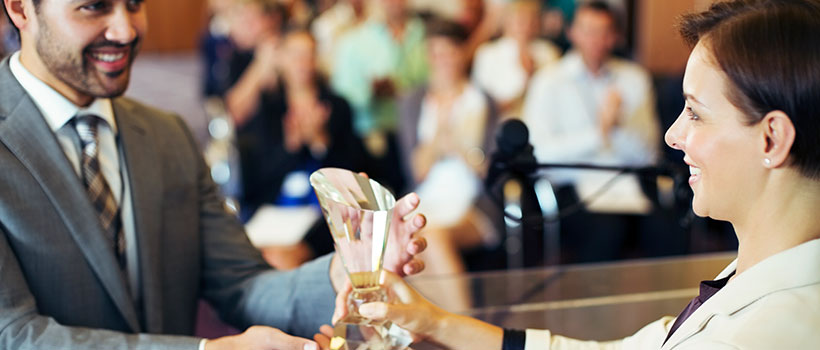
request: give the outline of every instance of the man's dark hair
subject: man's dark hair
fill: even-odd
[[[426,38],[437,37],[444,37],[459,45],[465,44],[469,37],[469,31],[462,25],[453,21],[434,17],[427,22],[426,31]]]
[[[779,110],[787,114],[796,128],[796,136],[790,154],[792,163],[808,178],[820,179],[820,34],[820,0],[734,0],[715,3],[707,11],[683,16],[680,21],[679,30],[684,39],[692,46],[700,42],[709,50],[715,63],[728,77],[729,84],[726,88],[728,100],[745,114],[745,124],[750,125],[758,124],[768,112]]]
[[[589,1],[583,1],[579,3],[577,7],[575,12],[577,13],[583,10],[590,10],[608,15],[611,18],[615,31],[619,33],[623,30],[623,25],[622,14],[607,2],[608,1],[599,0],[593,0]]]

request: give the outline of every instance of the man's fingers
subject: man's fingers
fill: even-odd
[[[333,328],[328,325],[324,325],[320,327],[320,332],[314,335],[314,339],[321,349],[330,349],[330,345],[333,334]]]
[[[346,303],[348,295],[352,290],[352,284],[348,280],[342,290],[340,290],[336,297],[334,313],[332,319],[332,323],[335,324],[341,319],[345,317],[348,312]]]
[[[407,249],[407,253],[413,255],[417,255],[421,253],[425,250],[427,246],[427,242],[425,238],[421,237],[416,237],[408,244]]]
[[[396,223],[401,226],[398,232],[413,232],[415,233],[419,231],[425,226],[427,221],[425,216],[422,214],[417,214],[407,220],[400,221]]]
[[[328,337],[332,337],[334,332],[334,330],[332,326],[326,325],[324,325],[320,327],[320,333]]]
[[[254,326],[249,328],[244,332],[237,336],[244,348],[258,348],[265,347],[284,350],[319,350],[318,343],[307,339],[289,335],[277,329],[265,326]]]
[[[400,199],[399,202],[400,205],[397,205],[395,209],[395,215],[402,218],[408,215],[414,211],[418,206],[420,202],[419,196],[414,193],[410,193]]]
[[[412,275],[417,274],[421,272],[425,269],[425,263],[421,259],[414,259],[409,262],[403,266],[402,270],[405,275]]]

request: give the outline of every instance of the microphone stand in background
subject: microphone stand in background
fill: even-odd
[[[585,208],[587,203],[607,190],[623,174],[633,174],[642,179],[651,178],[658,182],[654,190],[657,194],[654,201],[667,208],[676,207],[679,198],[687,198],[689,189],[680,185],[685,183],[689,173],[680,166],[665,163],[653,166],[637,167],[609,166],[586,164],[573,164],[539,163],[535,159],[532,146],[529,142],[529,132],[525,124],[519,120],[511,119],[501,124],[496,134],[497,149],[492,153],[491,162],[485,182],[485,188],[489,195],[501,208],[504,214],[505,230],[504,244],[507,256],[507,268],[520,268],[525,266],[552,265],[560,263],[560,219]],[[560,210],[553,187],[547,178],[538,174],[540,169],[574,169],[600,171],[613,171],[618,173],[591,198],[583,198],[573,206]],[[683,220],[682,225],[688,225],[690,220]],[[641,181],[644,192],[648,192]],[[659,192],[656,187],[664,187]]]

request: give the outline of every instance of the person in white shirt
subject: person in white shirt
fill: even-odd
[[[486,244],[492,245],[498,241],[496,230],[490,219],[494,215],[489,206],[478,206],[482,188],[481,182],[487,166],[488,131],[494,122],[495,112],[488,96],[470,81],[467,74],[467,47],[468,33],[464,27],[452,21],[441,19],[434,19],[428,22],[427,43],[428,60],[431,72],[429,84],[400,101],[400,146],[408,174],[412,181],[414,191],[425,198],[419,209],[426,214],[429,224],[425,234],[430,248],[425,252],[430,274],[452,274],[466,271],[460,252]],[[465,302],[468,288],[460,285],[447,289],[453,291],[438,299],[460,310],[470,306]]]
[[[558,350],[613,349],[645,350],[746,349],[820,349],[820,239],[816,213],[820,212],[820,120],[816,117],[820,104],[820,72],[817,68],[820,44],[814,33],[820,32],[820,2],[813,0],[734,0],[715,3],[706,12],[684,16],[680,26],[683,36],[694,48],[688,62],[683,85],[686,106],[664,137],[669,146],[684,153],[683,160],[690,165],[689,183],[694,193],[692,205],[695,214],[733,223],[739,243],[737,259],[712,281],[703,281],[700,292],[677,318],[664,317],[624,339],[605,342],[583,341],[551,334],[548,330],[509,331],[465,316],[448,313],[429,303],[397,278],[387,279],[401,301],[392,305],[377,303],[361,305],[358,311],[367,318],[391,320],[424,338],[450,349]],[[338,298],[335,319],[345,314],[343,298]]]
[[[480,45],[476,52],[472,72],[474,81],[483,89],[498,103],[502,116],[519,117],[523,100],[532,74],[539,69],[557,61],[560,56],[560,50],[550,42],[537,38],[540,9],[539,1],[524,0],[507,3],[505,7],[505,15],[502,21],[503,29],[502,37],[494,41]]]
[[[529,126],[535,158],[542,163],[582,163],[619,166],[646,166],[654,163],[658,154],[660,129],[656,115],[651,79],[648,73],[636,64],[613,56],[613,50],[618,40],[618,15],[606,2],[594,1],[579,5],[568,35],[574,47],[557,64],[538,71],[533,78],[524,103],[522,119]],[[564,212],[561,228],[562,261],[569,262],[611,260],[618,257],[628,234],[643,223],[640,216],[651,213],[651,202],[644,196],[638,177],[610,172],[572,170],[560,169],[543,172],[554,186],[560,209]],[[656,246],[642,246],[641,249],[658,250]]]
[[[537,72],[533,79],[526,98],[522,117],[534,136],[532,140],[536,157],[543,162],[558,162],[595,161],[628,165],[643,165],[652,163],[657,152],[659,131],[655,113],[651,81],[648,73],[639,65],[611,56],[618,38],[616,18],[612,9],[603,2],[590,2],[579,7],[569,33],[573,48],[555,65]]]

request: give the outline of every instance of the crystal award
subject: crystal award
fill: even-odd
[[[381,285],[382,268],[393,211],[396,201],[392,193],[376,181],[357,174],[348,170],[336,168],[324,168],[314,172],[310,177],[310,182],[315,191],[335,244],[335,250],[340,257],[353,288],[347,300],[348,315],[337,323],[331,345],[333,350],[405,350],[411,341],[409,333],[389,322],[379,322],[365,318],[358,313],[358,306],[371,302],[388,302],[388,295]]]

